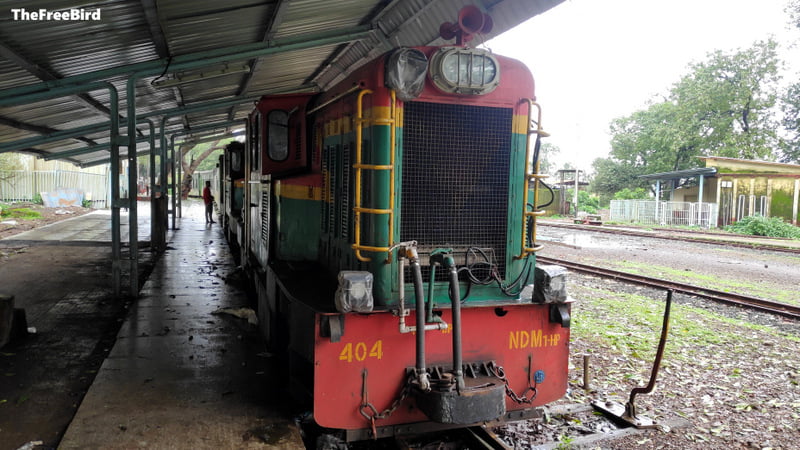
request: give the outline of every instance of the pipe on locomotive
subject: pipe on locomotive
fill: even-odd
[[[399,274],[399,308],[398,312],[399,320],[399,331],[402,335],[418,331],[416,326],[407,326],[405,318],[409,313],[405,308],[405,293],[404,289],[405,283],[405,248],[410,245],[416,246],[416,240],[408,243],[401,243],[389,250],[392,250],[397,247],[402,247],[403,250],[398,253],[398,258],[401,260],[398,266]],[[440,316],[433,316],[433,319],[425,322],[424,331],[446,330],[450,326]],[[434,323],[426,323],[428,322],[436,322]]]
[[[450,291],[452,319],[453,328],[452,332],[453,342],[453,372],[455,376],[457,389],[459,392],[465,388],[462,367],[462,350],[461,327],[461,306],[458,276],[456,265],[451,254],[444,255],[444,265],[449,271]],[[433,277],[430,282],[433,283]]]

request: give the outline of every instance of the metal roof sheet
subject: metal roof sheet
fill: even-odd
[[[160,127],[161,111],[218,100],[267,93],[316,89],[323,90],[369,60],[398,46],[443,44],[437,33],[442,22],[454,22],[461,7],[473,3],[493,17],[494,29],[483,38],[488,39],[560,3],[564,0],[321,0],[191,0],[28,0],[23,4],[27,12],[81,10],[86,12],[101,11],[101,20],[15,20],[11,10],[24,7],[18,0],[0,0],[0,101],[28,90],[39,90],[82,78],[89,78],[104,70],[99,78],[111,82],[118,92],[122,117],[126,114],[126,81],[132,70],[143,67],[164,67],[163,73],[149,75],[136,81],[136,116],[147,115]],[[21,104],[0,106],[0,153],[7,144],[63,130],[109,122],[110,96],[106,89]],[[311,48],[297,48],[247,59],[224,61],[234,73],[210,78],[207,74],[226,67],[222,62],[185,70],[173,70],[182,61],[212,52],[271,47],[300,40],[315,43]],[[170,118],[166,122],[169,133],[244,117],[253,109],[251,101]],[[56,156],[61,152],[109,142],[107,130],[68,139],[35,145],[25,150],[44,156]],[[108,157],[106,149],[68,156],[70,161],[88,165]],[[364,26],[372,29],[364,38],[353,40],[338,36]],[[161,83],[179,76],[184,82],[167,87]],[[148,125],[138,124],[139,136],[147,136]],[[205,78],[186,82],[203,71]],[[139,143],[136,150],[146,150],[147,144]]]

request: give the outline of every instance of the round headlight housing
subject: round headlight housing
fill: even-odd
[[[448,93],[480,95],[490,93],[499,85],[500,77],[500,68],[497,59],[486,51],[479,49],[470,49],[458,47],[447,47],[439,50],[433,55],[429,69],[431,80],[441,90]]]
[[[398,98],[404,101],[412,100],[418,97],[424,88],[425,82],[425,77],[428,67],[428,60],[425,54],[419,50],[412,48],[400,48],[391,54],[386,62],[385,84],[390,88],[395,90]]]

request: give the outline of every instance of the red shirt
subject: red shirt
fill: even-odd
[[[213,200],[213,199],[210,188],[208,187],[203,188],[202,196],[205,204],[211,204]]]

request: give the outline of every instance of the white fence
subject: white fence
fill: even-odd
[[[669,202],[658,202],[651,200],[612,200],[610,207],[610,221],[633,222],[648,225],[698,226],[704,228],[716,227],[718,222],[718,205],[713,203]]]
[[[93,208],[104,208],[107,204],[109,189],[109,182],[107,174],[96,174],[73,171],[55,170],[57,171],[0,171],[0,201],[10,202],[21,201],[33,201],[42,192],[51,192],[61,188],[71,188],[78,189],[84,192],[85,198],[91,200]]]

